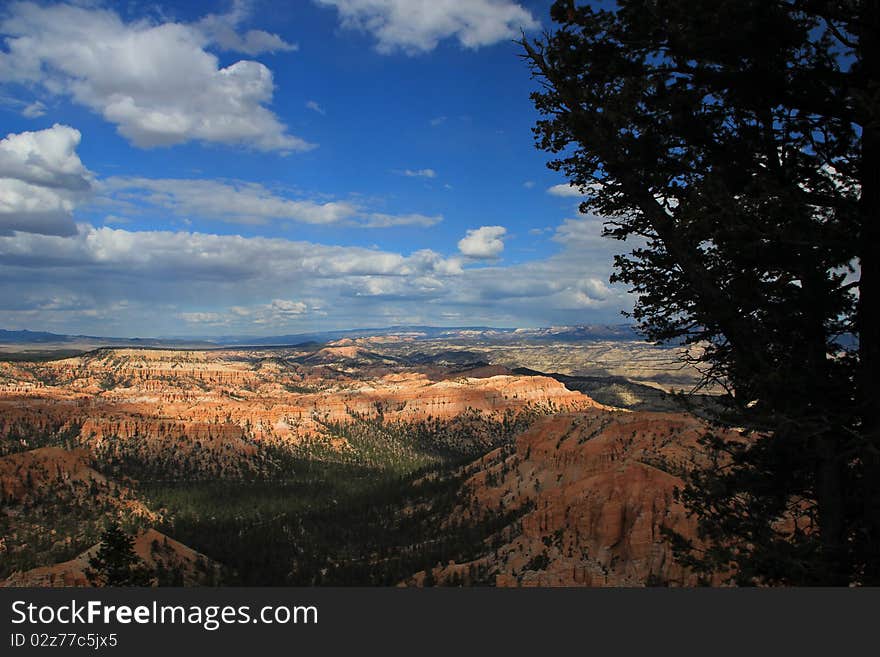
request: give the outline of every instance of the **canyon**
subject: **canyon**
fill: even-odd
[[[86,585],[83,573],[108,518],[121,523],[134,536],[137,555],[152,569],[174,573],[175,584],[327,584],[554,586],[695,585],[698,579],[676,563],[663,533],[668,529],[693,538],[696,526],[673,496],[687,470],[705,462],[696,440],[710,428],[704,419],[679,411],[672,392],[685,375],[673,368],[665,350],[640,359],[654,364],[639,376],[626,377],[640,362],[611,367],[612,360],[626,360],[625,346],[582,344],[580,367],[548,367],[549,376],[534,368],[576,360],[575,344],[488,345],[479,339],[421,340],[409,335],[385,335],[282,347],[233,347],[213,349],[103,348],[66,358],[0,361],[0,491],[3,497],[0,573],[8,587]]]

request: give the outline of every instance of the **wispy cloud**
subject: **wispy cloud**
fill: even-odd
[[[28,104],[22,109],[21,114],[26,118],[38,118],[46,114],[46,106],[40,101],[35,101],[29,104]]]
[[[310,307],[306,302],[283,299],[273,299],[269,303],[233,306],[219,311],[209,311],[181,312],[177,314],[179,318],[192,325],[211,327],[223,327],[233,330],[239,327],[258,327],[262,325],[273,326],[283,326],[292,320],[297,320],[309,313]],[[313,306],[310,310],[318,310]]]
[[[325,109],[320,106],[315,100],[310,100],[305,103],[305,107],[322,115],[326,115]]]
[[[407,177],[417,177],[433,179],[437,177],[437,174],[435,170],[430,168],[426,168],[422,169],[403,169],[396,172]]]
[[[272,220],[290,220],[313,224],[332,224],[354,217],[359,210],[355,205],[346,201],[320,202],[287,198],[274,193],[261,184],[241,181],[221,181],[206,179],[156,179],[140,177],[111,177],[101,182],[100,189],[108,197],[134,201],[141,207],[150,206],[167,209],[179,216],[191,216],[238,224],[262,224]]]
[[[222,181],[206,179],[159,179],[140,177],[111,177],[99,182],[97,186],[106,201],[143,208],[150,207],[167,210],[179,217],[204,219],[243,225],[260,225],[275,221],[291,221],[320,225],[346,223],[366,228],[382,228],[410,225],[430,226],[442,221],[442,216],[428,216],[416,213],[394,214],[372,212],[359,204],[348,200],[317,200],[287,197],[258,183],[243,181]]]
[[[223,14],[208,14],[195,23],[194,27],[200,31],[213,43],[225,50],[255,56],[266,53],[297,51],[299,46],[294,43],[288,43],[279,35],[261,30],[251,29],[241,33],[239,27],[242,22],[251,16],[251,3],[244,0],[234,0],[230,11]]]
[[[365,226],[369,227],[373,227],[377,228],[382,227],[405,226],[410,225],[428,227],[440,223],[444,218],[440,215],[429,216],[420,214],[414,214],[394,215],[378,213],[373,213],[368,216]]]

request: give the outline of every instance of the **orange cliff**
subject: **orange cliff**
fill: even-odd
[[[126,439],[220,442],[248,452],[250,439],[296,442],[320,432],[320,422],[347,422],[353,414],[371,416],[381,411],[388,420],[405,422],[454,417],[470,410],[500,414],[538,407],[559,411],[602,407],[598,403],[549,377],[512,375],[501,368],[453,374],[440,370],[376,364],[360,346],[328,347],[313,353],[294,350],[265,352],[138,350],[134,349],[102,350],[79,357],[24,365],[0,364],[0,436],[15,436],[69,429],[77,431],[82,444],[92,444],[110,436]],[[312,359],[320,363],[306,366],[299,361]]]
[[[431,573],[436,582],[464,582],[476,571],[489,574],[497,586],[639,586],[650,584],[689,586],[697,584],[697,577],[676,563],[661,530],[670,529],[692,539],[696,536],[696,524],[674,498],[674,490],[685,485],[680,474],[705,459],[696,442],[709,428],[702,420],[683,414],[591,411],[556,415],[539,420],[517,438],[514,450],[495,449],[468,467],[469,476],[461,491],[464,502],[451,517],[476,519],[519,509],[525,515],[495,538],[499,547],[474,562],[439,566]],[[424,581],[424,571],[407,582],[416,585]]]

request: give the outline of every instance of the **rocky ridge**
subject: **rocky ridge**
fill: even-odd
[[[471,562],[439,565],[430,572],[419,572],[408,584],[425,584],[426,578],[438,583],[490,582],[500,586],[634,586],[653,585],[696,586],[697,577],[675,562],[663,533],[666,528],[694,539],[697,527],[674,496],[675,489],[683,486],[682,473],[706,459],[696,441],[711,428],[703,421],[685,414],[613,412],[599,410],[555,415],[539,420],[517,438],[514,448],[491,451],[468,467],[468,477],[460,493],[462,502],[447,522],[480,518],[518,510],[521,514],[519,521],[487,540],[487,554]]]

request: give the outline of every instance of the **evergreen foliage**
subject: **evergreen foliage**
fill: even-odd
[[[535,128],[537,146],[557,156],[550,164],[586,195],[580,210],[607,218],[606,236],[635,243],[630,253],[616,257],[613,281],[626,283],[638,298],[632,315],[647,339],[693,345],[692,356],[709,381],[725,385],[736,410],[726,421],[748,429],[745,441],[725,441],[707,435],[703,447],[715,456],[714,468],[693,473],[681,498],[699,521],[699,543],[675,542],[680,559],[706,573],[727,573],[740,584],[880,584],[880,438],[875,400],[880,399],[877,300],[880,283],[880,85],[880,4],[869,0],[620,0],[613,9],[576,5],[573,0],[557,0],[550,11],[557,28],[534,43],[523,39],[524,54],[542,88],[531,95],[542,116]]]
[[[92,585],[97,586],[123,587],[130,586],[147,586],[151,585],[153,577],[149,569],[140,557],[133,550],[134,538],[123,531],[120,525],[114,521],[109,521],[102,535],[99,549],[89,560],[89,567],[86,571],[86,575]]]

